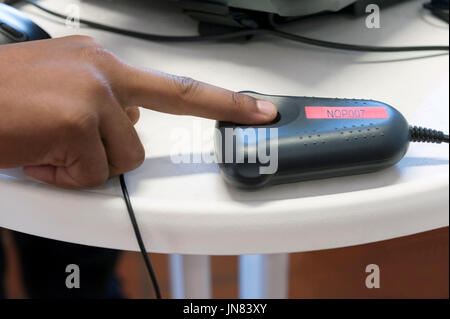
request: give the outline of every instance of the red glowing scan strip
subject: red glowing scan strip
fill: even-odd
[[[385,107],[336,107],[314,106],[305,106],[306,117],[309,119],[385,119],[390,118]]]

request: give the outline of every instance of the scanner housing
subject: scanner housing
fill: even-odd
[[[409,141],[409,125],[400,112],[385,103],[371,100],[263,95],[255,92],[240,92],[258,99],[270,101],[278,107],[279,115],[274,122],[264,125],[249,126],[226,122],[217,122],[215,137],[216,156],[221,173],[227,182],[240,188],[255,188],[267,185],[366,173],[377,171],[392,166],[402,159],[408,149]],[[272,170],[274,164],[276,160],[276,171]],[[230,132],[234,133],[230,139]]]

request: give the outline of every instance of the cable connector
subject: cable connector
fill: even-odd
[[[449,136],[440,131],[435,130],[421,127],[414,126],[410,126],[410,141],[412,142],[435,143],[439,144],[443,142],[445,143],[449,143]]]

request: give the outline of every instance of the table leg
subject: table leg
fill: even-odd
[[[267,255],[244,255],[239,257],[239,297],[245,299],[281,298],[288,298],[289,264],[289,254],[269,254]]]
[[[169,255],[169,267],[170,281],[171,297],[174,299],[184,299],[184,289],[183,266],[183,260],[181,255],[175,254],[171,254],[173,255]]]
[[[201,255],[171,255],[169,260],[170,264],[171,283],[172,297],[177,299],[188,298],[186,299],[207,298],[211,298],[212,293],[211,282],[211,278],[210,257]]]

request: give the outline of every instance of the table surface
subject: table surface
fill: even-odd
[[[137,129],[147,152],[146,160],[142,167],[126,175],[132,200],[148,250],[154,252],[192,254],[244,254],[306,251],[348,246],[388,239],[448,226],[449,220],[449,186],[448,145],[412,144],[405,158],[396,166],[378,173],[274,186],[259,191],[241,191],[226,185],[219,174],[217,164],[176,164],[170,159],[180,142],[176,135],[183,134],[184,153],[190,155],[213,150],[212,133],[213,121],[184,116],[180,117],[144,110]],[[188,76],[233,90],[251,90],[269,94],[369,98],[383,101],[398,108],[412,124],[449,131],[449,55],[434,53],[355,53],[317,48],[270,38],[259,38],[249,43],[169,44],[153,43],[85,28],[73,29],[27,5],[20,8],[54,37],[78,33],[94,36],[107,48],[131,63],[171,73]],[[99,188],[75,190],[60,189],[37,182],[25,177],[20,169],[0,170],[0,226],[44,237],[82,244],[119,249],[137,250],[137,245],[117,180],[112,180]],[[377,45],[448,44],[448,26],[420,9],[422,1],[412,1],[381,12],[381,29],[366,29],[364,19],[342,15],[308,20],[287,28],[292,31],[313,37],[336,41]],[[197,24],[165,3],[116,0],[112,1],[83,1],[80,13],[84,17],[127,28],[169,34],[195,34]],[[48,0],[45,4],[62,12],[65,8],[62,1]]]

